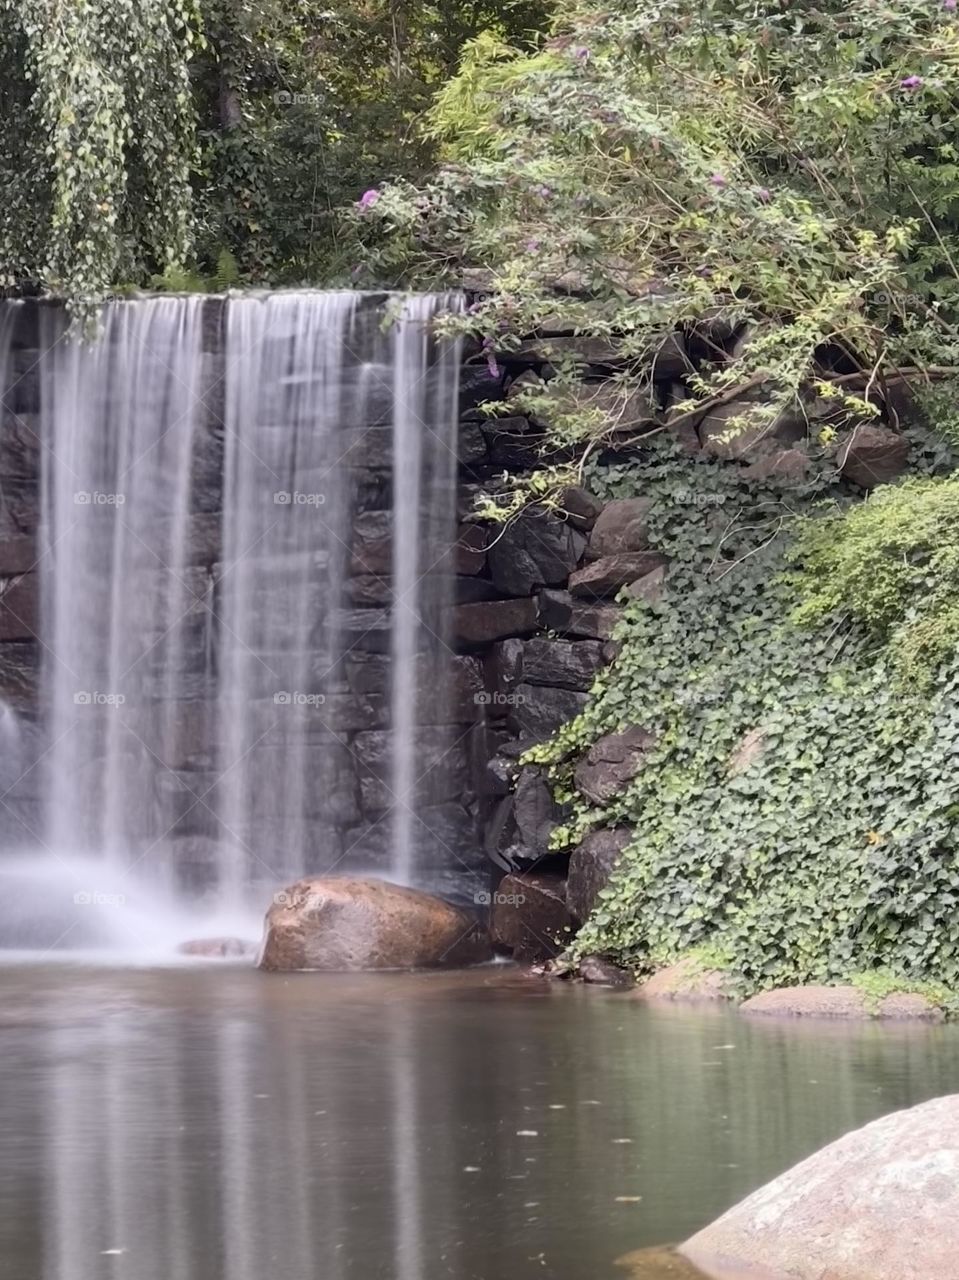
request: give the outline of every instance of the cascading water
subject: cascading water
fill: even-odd
[[[60,879],[75,905],[104,907],[96,914],[69,911],[49,922],[50,946],[194,933],[215,906],[222,929],[249,930],[273,892],[304,874],[371,869],[404,883],[425,883],[437,872],[417,858],[423,833],[442,844],[421,808],[431,793],[422,776],[441,761],[450,741],[441,708],[450,655],[444,630],[455,505],[456,343],[436,341],[429,326],[456,298],[303,292],[222,299],[172,298],[116,303],[105,308],[100,337],[88,342],[66,336],[62,314],[51,308],[42,345],[43,518],[39,554],[43,588],[45,830],[15,869],[45,891]],[[0,305],[0,373],[9,357],[12,304]],[[141,894],[144,912],[108,910]]]

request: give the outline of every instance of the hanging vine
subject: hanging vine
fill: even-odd
[[[10,130],[0,149],[0,176],[5,194],[0,216],[0,285],[10,287],[28,280],[71,296],[99,297],[118,281],[137,281],[188,260],[192,248],[191,177],[195,156],[194,117],[188,71],[191,53],[202,41],[197,3],[187,0],[0,0],[0,64],[3,68],[3,103]]]

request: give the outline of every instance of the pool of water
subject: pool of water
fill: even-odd
[[[19,964],[0,967],[0,1268],[12,1280],[583,1280],[625,1277],[616,1260],[628,1252],[686,1237],[755,1187],[840,1134],[879,1115],[959,1088],[959,1029],[821,1025],[747,1020],[725,1011],[649,1007],[629,996],[531,979],[503,966],[453,975],[279,976],[212,963],[161,970]]]

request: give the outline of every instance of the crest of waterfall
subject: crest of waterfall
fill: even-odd
[[[430,783],[454,741],[444,709],[451,668],[447,624],[456,497],[455,468],[459,351],[431,331],[435,316],[459,304],[454,297],[357,294],[344,291],[147,299],[107,305],[97,338],[76,339],[55,307],[45,310],[41,347],[42,526],[38,554],[42,591],[44,821],[39,852],[82,879],[70,892],[119,902],[128,890],[177,910],[204,899],[238,911],[308,874],[371,871],[404,883],[436,888],[444,858],[459,871],[458,853],[430,815],[438,800]],[[0,305],[0,375],[9,366],[13,307]],[[20,886],[36,877],[38,898],[49,898],[50,871],[17,866]]]

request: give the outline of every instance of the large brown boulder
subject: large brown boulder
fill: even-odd
[[[508,874],[501,882],[492,900],[490,931],[495,945],[512,953],[514,960],[530,962],[552,959],[563,951],[570,941],[572,923],[566,904],[566,885],[562,876],[551,873]]]
[[[277,894],[266,916],[266,933],[258,965],[261,969],[276,971],[320,970],[325,971],[349,971],[454,967],[483,962],[492,956],[488,940],[471,915],[431,895],[374,879],[330,877],[304,880]]]
[[[780,1280],[940,1280],[959,1275],[959,1095],[951,1095],[887,1116],[839,1139],[747,1198],[682,1246],[681,1253],[717,1280],[745,1275]]]
[[[870,423],[862,423],[854,428],[849,438],[840,449],[838,456],[839,467],[842,478],[868,490],[882,483],[888,483],[898,478],[905,470],[908,464],[909,448],[908,442],[900,435],[886,427]]]
[[[763,992],[748,999],[741,1006],[741,1013],[753,1015],[828,1018],[861,1020],[873,1018],[897,1020],[943,1021],[943,1011],[920,993],[893,992],[875,1000],[854,986],[837,986],[809,985],[780,988]]]
[[[596,521],[589,538],[587,556],[592,560],[620,554],[646,550],[649,545],[649,517],[653,504],[652,498],[636,498],[613,500],[605,506]]]

